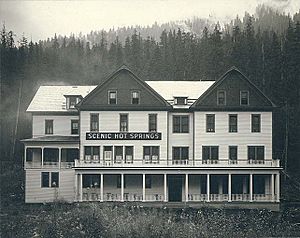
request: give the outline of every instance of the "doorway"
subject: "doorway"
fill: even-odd
[[[182,192],[183,176],[181,175],[169,175],[168,178],[168,188],[169,202],[182,202]]]

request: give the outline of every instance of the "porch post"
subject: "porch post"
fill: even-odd
[[[142,187],[143,191],[143,195],[142,200],[144,203],[146,200],[146,194],[145,185],[146,179],[146,175],[143,173],[142,177],[142,181],[143,185],[142,183],[143,189]]]
[[[207,202],[210,202],[210,174],[207,174]]]
[[[167,202],[167,175],[165,172],[164,177],[164,202]]]
[[[253,200],[253,174],[250,174],[249,188],[250,194],[250,202],[254,201]]]
[[[271,174],[271,187],[270,185],[271,193],[271,201],[273,202],[275,200],[274,193],[274,174]]]
[[[124,202],[124,175],[122,172],[121,177],[121,202]]]
[[[61,147],[59,147],[59,156],[58,161],[59,165],[59,169],[61,169]]]
[[[232,194],[231,196],[232,192],[231,190],[232,188],[232,183],[231,179],[232,181],[231,173],[229,173],[228,176],[228,202],[231,202],[232,200],[232,196],[231,198]]]
[[[100,177],[100,202],[103,202],[104,200],[104,196],[103,198],[104,194],[103,196],[104,186],[103,188],[104,184],[104,179],[103,181],[104,177],[104,176],[101,172]]]
[[[42,154],[41,155],[41,168],[43,168],[44,156],[44,147],[42,147],[41,150]]]
[[[27,147],[25,144],[24,149],[24,162],[23,160],[24,164],[24,168],[26,168],[27,152],[26,154]]]
[[[84,201],[83,200],[83,185],[82,180],[83,182],[82,174],[78,175],[80,176],[79,179],[79,184],[80,182],[79,187],[79,192],[80,194],[79,193],[80,198],[80,202]]]
[[[188,199],[189,189],[189,176],[187,173],[185,176],[185,201],[188,202],[189,198]]]
[[[74,187],[75,201],[78,201],[78,176],[76,173],[75,176]]]
[[[279,202],[280,200],[280,171],[276,176],[276,189],[277,193],[276,202]]]

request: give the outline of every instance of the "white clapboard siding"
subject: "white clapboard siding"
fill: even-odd
[[[166,159],[167,153],[167,112],[163,112],[159,111],[158,112],[138,111],[124,111],[120,112],[110,111],[104,111],[94,112],[82,111],[80,115],[80,119],[81,153],[81,158],[83,158],[84,146],[90,146],[94,145],[101,146],[100,151],[100,158],[103,159],[103,146],[109,146],[113,145],[118,146],[134,146],[134,159],[139,159],[139,160],[143,158],[143,146],[160,146],[160,158]],[[128,125],[129,123],[128,132],[149,132],[148,117],[149,114],[157,114],[157,131],[162,134],[162,140],[86,140],[86,132],[90,132],[90,113],[99,113],[99,132],[120,132],[120,114],[124,113],[128,113]]]
[[[272,159],[272,113],[270,112],[199,112],[195,112],[195,128],[196,132],[195,137],[195,158],[198,159],[202,157],[202,145],[219,145],[219,159],[228,159],[228,146],[233,145],[238,146],[238,159],[247,160],[247,145],[258,145],[265,146],[265,159]],[[257,133],[251,133],[251,114],[261,114],[261,132]],[[228,133],[229,123],[229,114],[238,114],[238,133]],[[215,114],[215,133],[206,133],[206,114]]]
[[[66,136],[71,135],[71,120],[78,120],[80,116],[62,116],[42,115],[33,115],[32,120],[32,131],[33,137],[45,136],[45,120],[53,120],[53,135],[62,135]]]
[[[75,194],[75,190],[74,185],[75,174],[74,170],[59,170],[61,171],[55,170],[27,170],[26,173],[25,203],[34,203],[51,202],[55,199],[63,200],[71,202],[74,201]],[[59,188],[41,188],[41,172],[59,172],[60,179],[59,184]]]
[[[172,159],[172,152],[173,154],[172,148],[175,147],[189,147],[189,159],[191,160],[193,157],[193,113],[170,113],[169,116],[169,159]],[[189,133],[173,133],[173,116],[176,115],[189,115]]]

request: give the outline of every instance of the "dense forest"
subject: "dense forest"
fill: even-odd
[[[93,85],[101,83],[106,76],[124,63],[144,80],[216,80],[232,66],[236,66],[254,83],[271,98],[278,107],[274,113],[274,121],[273,144],[274,158],[282,159],[282,164],[291,176],[299,175],[300,163],[300,25],[300,11],[292,16],[277,12],[261,5],[253,16],[247,13],[241,18],[237,17],[228,24],[222,24],[199,18],[185,21],[180,24],[170,23],[159,26],[155,24],[151,27],[133,27],[107,31],[94,31],[87,35],[54,36],[50,39],[33,42],[23,35],[20,39],[15,36],[14,32],[3,25],[1,33],[1,160],[21,164],[23,155],[20,139],[31,137],[31,125],[30,116],[24,113],[39,85]]]

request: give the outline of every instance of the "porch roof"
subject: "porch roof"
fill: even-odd
[[[40,136],[42,137],[38,137],[26,139],[20,140],[23,142],[79,142],[79,136]]]

